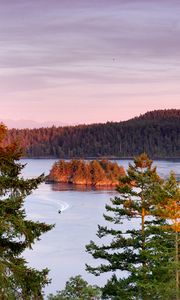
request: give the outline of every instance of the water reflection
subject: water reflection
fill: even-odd
[[[52,191],[77,191],[81,192],[100,191],[115,191],[116,188],[111,186],[96,186],[78,185],[66,183],[50,183]]]

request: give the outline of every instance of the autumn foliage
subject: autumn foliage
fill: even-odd
[[[125,175],[124,168],[115,163],[105,160],[97,161],[99,160],[94,160],[89,162],[81,160],[72,160],[66,163],[63,159],[54,164],[47,179],[48,181],[57,182],[70,183],[83,185],[102,186],[115,186],[119,183],[119,179]]]

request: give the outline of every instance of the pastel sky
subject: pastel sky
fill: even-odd
[[[169,108],[179,108],[180,90],[180,1],[170,0],[0,0],[0,118],[6,119],[29,119],[41,122],[54,120],[66,123],[87,123],[125,120],[150,110]]]

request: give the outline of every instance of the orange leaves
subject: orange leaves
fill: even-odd
[[[159,216],[166,219],[170,221],[170,222],[169,226],[176,232],[180,232],[180,198],[178,197],[176,198],[166,198],[163,202],[158,205],[158,210]]]
[[[146,153],[143,153],[140,155],[136,158],[135,157],[135,161],[136,167],[141,168],[147,168],[151,166],[152,162],[152,159],[151,161]]]

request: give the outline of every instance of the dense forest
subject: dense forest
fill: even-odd
[[[54,164],[46,181],[55,182],[59,182],[77,184],[83,185],[100,186],[115,186],[119,183],[119,179],[125,176],[125,172],[124,168],[115,163],[105,160],[94,160],[87,162],[80,160],[72,160],[66,163],[64,160],[60,160]]]
[[[9,130],[9,134],[6,140],[6,144],[12,140],[19,141],[25,150],[24,156],[29,157],[46,157],[69,158],[107,157],[132,157],[146,151],[152,158],[179,157],[180,151],[180,110],[173,109],[171,110],[160,110],[148,112],[145,114],[127,121],[119,122],[108,122],[104,124],[79,125],[75,126],[43,128],[35,129],[25,129],[19,130],[15,129]]]

